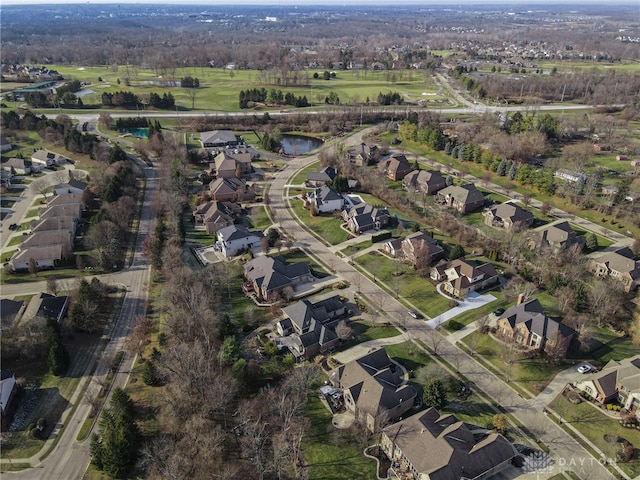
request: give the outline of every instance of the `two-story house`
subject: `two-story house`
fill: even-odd
[[[345,200],[341,194],[327,185],[323,185],[322,187],[314,189],[307,194],[306,198],[306,202],[311,205],[315,205],[315,207],[319,213],[326,213],[344,209]]]
[[[249,153],[235,153],[226,151],[222,151],[214,159],[216,174],[216,178],[229,178],[238,177],[238,171],[243,175],[250,174],[252,171],[251,156]]]
[[[512,231],[520,231],[529,228],[533,224],[534,216],[531,212],[525,210],[515,203],[507,202],[490,207],[483,212],[484,219],[486,224],[492,227]]]
[[[443,282],[442,288],[448,294],[461,299],[466,297],[469,292],[480,290],[495,284],[499,281],[497,270],[491,263],[485,263],[478,265],[474,262],[467,261],[461,258],[441,265],[437,265],[431,270],[430,277],[435,281]]]
[[[395,181],[404,179],[405,176],[411,172],[413,168],[404,155],[398,154],[399,155],[394,155],[381,162],[378,167],[388,178]]]
[[[247,281],[243,286],[243,289],[248,292],[254,291],[259,299],[268,301],[280,296],[285,288],[290,286],[295,290],[296,287],[304,283],[313,282],[315,279],[312,274],[307,263],[303,262],[288,264],[282,255],[273,257],[264,255],[255,258],[249,261],[244,264],[244,274]]]
[[[337,177],[338,173],[335,168],[328,166],[313,172],[309,172],[306,180],[308,184],[314,185],[317,187],[327,184],[331,184],[335,179]]]
[[[550,250],[553,252],[557,252],[571,248],[583,249],[586,242],[583,236],[578,236],[576,232],[572,229],[568,221],[562,221],[547,225],[532,232],[530,236],[529,246],[531,249],[544,250]]]
[[[452,185],[441,190],[436,193],[436,202],[449,208],[452,208],[463,214],[469,213],[484,207],[484,195],[476,188],[474,184],[459,185],[461,186]]]
[[[636,289],[640,282],[640,262],[635,261],[633,252],[627,246],[614,251],[605,253],[591,260],[590,264],[590,268],[594,275],[600,277],[610,277],[615,279],[623,284],[625,291],[630,292]]]
[[[349,230],[357,234],[372,230],[379,230],[386,227],[390,222],[392,217],[386,208],[382,208],[374,207],[368,204],[362,203],[343,211],[342,216],[346,223]]]
[[[438,170],[413,170],[403,178],[403,188],[409,192],[420,192],[428,195],[432,195],[446,187],[446,180]]]
[[[570,343],[576,332],[571,328],[545,315],[542,305],[536,298],[523,302],[519,299],[520,303],[506,310],[498,319],[496,324],[497,330],[502,337],[522,346],[535,350],[548,351],[552,348],[565,355]]]
[[[264,236],[262,232],[252,232],[242,225],[234,224],[218,230],[217,235],[216,248],[218,248],[226,258],[232,257],[244,252],[260,247]]]
[[[416,390],[405,381],[402,375],[402,368],[391,360],[384,348],[380,348],[331,371],[329,377],[333,386],[342,389],[346,409],[364,422],[371,431],[375,430],[381,414],[389,420],[401,417],[412,408],[417,394]]]
[[[215,130],[211,131],[201,132],[200,136],[201,140],[202,148],[223,148],[237,145],[238,142],[236,137],[232,130]]]
[[[444,255],[444,250],[428,232],[414,232],[402,240],[400,247],[402,251],[403,257],[414,265],[416,264],[420,256],[428,254],[430,263],[440,258]]]

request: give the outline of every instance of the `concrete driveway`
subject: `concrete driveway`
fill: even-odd
[[[379,339],[373,340],[356,345],[342,352],[336,353],[333,358],[343,364],[347,363],[363,356],[373,349],[388,345],[403,343],[410,340],[410,335],[405,332],[393,337]]]

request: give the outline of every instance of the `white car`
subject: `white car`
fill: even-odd
[[[593,368],[592,366],[587,364],[582,364],[584,365],[580,365],[577,370],[579,373],[584,374],[591,372]]]

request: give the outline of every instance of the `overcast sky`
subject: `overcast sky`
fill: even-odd
[[[230,0],[123,0],[117,1],[111,0],[0,0],[0,5],[31,4],[135,4],[143,3],[150,4],[214,5],[219,6],[229,5]],[[563,0],[559,2],[552,0],[458,0],[453,3],[446,0],[398,0],[397,5],[445,5],[451,8],[460,5],[476,4],[481,5],[493,5],[498,4],[503,5],[524,4],[528,5],[539,4],[568,5],[602,4],[602,0]],[[262,0],[232,0],[233,5],[275,5],[280,6],[289,5],[389,5],[389,0]],[[612,4],[638,5],[638,0],[612,0]]]

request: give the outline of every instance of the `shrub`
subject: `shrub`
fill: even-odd
[[[464,328],[466,326],[463,324],[455,320],[450,320],[445,324],[445,328],[450,331],[458,331]]]

